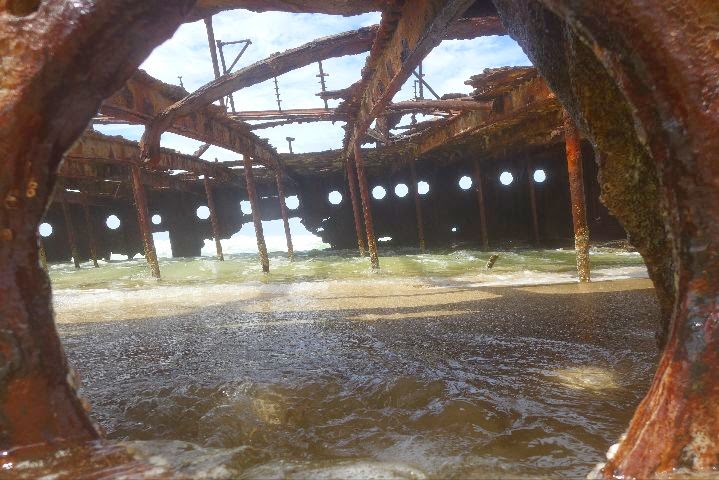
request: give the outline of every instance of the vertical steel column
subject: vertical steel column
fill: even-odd
[[[357,197],[356,174],[353,162],[353,157],[347,158],[345,163],[350,195],[352,204],[353,215],[357,239],[360,256],[365,256],[366,252],[365,240],[364,239],[365,235],[362,225],[362,217],[360,209],[359,200]]]
[[[322,94],[326,92],[326,86],[325,77],[329,75],[324,73],[323,68],[322,62],[321,59],[318,63],[319,67],[319,73],[317,76],[320,80],[321,90]],[[326,109],[328,109],[328,102],[327,98],[323,97],[324,107]]]
[[[479,159],[475,160],[474,168],[475,172],[474,177],[475,188],[477,195],[479,210],[481,233],[481,237],[482,245],[485,250],[489,248],[489,244],[486,214],[485,201],[483,191],[483,178]]]
[[[72,221],[70,212],[67,204],[64,198],[62,198],[61,203],[63,213],[66,226],[68,241],[70,246],[75,268],[80,270],[80,263],[76,241],[76,237]]]
[[[88,205],[86,200],[83,200],[83,210],[86,224],[88,239],[89,246],[90,256],[93,262],[95,268],[100,268],[97,260],[97,251],[93,227],[92,228],[91,218]]]
[[[422,62],[420,62],[418,66],[418,74],[420,79],[419,86],[419,97],[420,99],[424,99],[424,84],[423,80],[424,78]]]
[[[209,46],[213,68],[214,74],[216,79],[220,77],[220,73],[218,61],[216,48],[216,44],[211,16],[204,18],[204,22],[206,26],[207,33]],[[220,98],[220,103],[224,108],[224,98]]]
[[[418,233],[419,247],[421,253],[425,253],[426,249],[425,236],[423,221],[423,217],[420,198],[417,186],[417,178],[415,165],[416,159],[412,158],[409,162],[411,181],[411,187],[414,199],[416,214],[416,220]]]
[[[535,187],[533,177],[533,164],[531,160],[527,160],[527,177],[530,202],[530,206],[532,219],[533,233],[533,241],[535,246],[539,246],[540,240],[538,217]]]
[[[213,235],[216,247],[217,256],[220,261],[224,261],[224,257],[220,237],[220,232],[212,188],[211,181],[207,173],[204,176],[204,186],[206,194],[208,206],[210,213],[210,218]]]
[[[572,216],[575,235],[575,246],[578,276],[580,282],[590,282],[589,238],[589,231],[587,223],[581,151],[581,141],[579,132],[568,114],[565,110],[564,115],[565,141],[568,166]]]
[[[248,195],[251,206],[253,221],[255,229],[257,245],[263,272],[269,272],[269,261],[263,231],[261,219],[252,169],[252,158],[247,154],[243,154],[244,160],[244,170]]]
[[[355,163],[359,185],[361,199],[362,201],[367,239],[372,269],[379,269],[379,263],[376,240],[374,232],[369,190],[367,180],[365,175],[363,159],[362,158],[360,141],[356,141],[353,146]]]
[[[294,254],[289,221],[289,217],[285,199],[285,193],[282,173],[278,170],[276,173],[276,180],[280,205],[280,209],[284,227],[287,245],[288,257],[293,261]]]
[[[134,199],[145,253],[145,256],[150,268],[152,276],[159,279],[161,276],[157,257],[148,216],[147,202],[145,193],[141,178],[140,166],[134,163],[131,167],[131,173],[133,188]]]

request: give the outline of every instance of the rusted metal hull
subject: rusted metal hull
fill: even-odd
[[[45,0],[40,2],[4,2],[3,7],[21,3],[38,5],[38,10],[28,16],[16,16],[3,11],[0,15],[0,38],[11,41],[0,41],[0,89],[8,93],[0,98],[0,144],[3,166],[0,170],[0,198],[16,197],[18,201],[0,207],[0,363],[0,450],[26,445],[67,440],[89,440],[97,438],[98,434],[77,395],[53,321],[49,280],[38,260],[37,230],[56,180],[55,173],[64,153],[77,138],[97,111],[102,99],[118,89],[154,47],[173,33],[191,7],[192,0],[168,0],[161,2],[147,2],[143,0],[115,0],[108,2],[85,0]]]
[[[715,3],[696,0],[668,0],[660,2],[537,0],[493,0],[505,24],[598,152],[603,201],[629,232],[631,240],[645,259],[663,313],[659,326],[659,341],[665,347],[651,388],[634,415],[626,434],[605,466],[594,474],[607,478],[651,478],[696,472],[715,476],[719,457],[719,240],[719,136],[719,112],[716,107],[719,96],[719,60],[714,32],[719,31],[719,18]]]

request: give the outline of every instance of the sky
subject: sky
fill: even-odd
[[[252,41],[235,69],[243,67],[281,51],[296,47],[318,38],[379,23],[380,15],[376,13],[348,17],[314,14],[296,14],[280,12],[253,13],[241,9],[214,15],[213,22],[216,39],[226,42],[247,39]],[[424,59],[423,66],[424,78],[440,96],[446,93],[471,93],[471,88],[463,82],[487,68],[531,64],[520,48],[509,36],[490,36],[469,40],[445,40]],[[172,38],[156,49],[140,67],[163,82],[179,85],[179,75],[186,89],[191,92],[214,79],[204,21],[182,25]],[[289,153],[286,137],[294,137],[293,152],[300,153],[341,148],[344,131],[341,123],[322,122],[318,123],[288,125],[255,131],[259,136],[267,138],[279,153]],[[320,91],[317,63],[278,77],[283,109],[324,107],[322,100],[314,94]],[[328,90],[335,90],[347,87],[358,80],[367,53],[327,60],[323,64]],[[269,110],[277,108],[273,80],[241,90],[234,95],[237,110]],[[223,240],[223,247],[229,253],[256,250],[253,227],[249,223],[233,239]],[[293,237],[300,250],[321,247],[321,240],[309,232],[295,219],[291,225]],[[164,133],[161,142],[162,146],[190,154],[199,147],[200,142],[170,133]],[[143,127],[128,125],[96,125],[96,129],[104,133],[121,136],[136,141],[141,137]],[[280,221],[262,223],[270,250],[281,250],[284,243],[283,228]],[[212,146],[201,158],[211,160],[228,161],[239,160],[239,154]],[[396,95],[394,101],[413,99],[413,82],[411,78]],[[157,238],[159,256],[169,255],[164,245],[170,246],[165,235]],[[229,64],[239,51],[241,45],[225,47],[225,55]],[[207,245],[202,254],[212,255],[214,250]],[[336,106],[339,101],[330,101],[330,107]]]

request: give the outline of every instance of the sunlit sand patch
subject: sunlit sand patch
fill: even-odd
[[[640,290],[650,289],[654,287],[649,279],[629,279],[627,280],[604,281],[587,283],[570,283],[550,285],[519,287],[517,289],[525,292],[543,294],[569,294],[573,295],[578,294]]]
[[[609,370],[590,366],[578,367],[556,370],[549,375],[563,385],[570,388],[578,390],[590,390],[597,391],[615,389],[620,387],[613,372]]]
[[[281,478],[299,480],[319,480],[342,479],[355,480],[353,479],[391,480],[412,479],[419,480],[427,478],[426,474],[418,469],[399,463],[380,462],[367,460],[349,460],[336,462],[298,462],[294,463],[288,462],[278,462],[257,467],[244,472],[241,478]]]
[[[468,310],[427,310],[423,311],[389,313],[370,313],[346,317],[347,320],[366,321],[391,320],[397,320],[413,318],[425,318],[442,317],[460,315],[466,315],[472,312]]]
[[[322,311],[406,308],[411,308],[453,304],[495,298],[500,295],[469,288],[438,287],[420,284],[410,284],[399,282],[324,282],[317,284],[291,286],[285,295],[267,300],[250,302],[240,307],[243,311],[260,313]]]
[[[127,290],[108,290],[104,289],[88,290],[62,290],[54,294],[53,300],[57,323],[83,323],[130,320],[187,314],[212,306],[220,305],[232,302],[253,300],[268,294],[259,287],[244,285],[240,288],[229,285],[216,285],[207,287],[192,287],[192,293],[188,292],[188,287],[174,286]]]

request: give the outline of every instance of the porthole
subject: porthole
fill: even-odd
[[[507,171],[503,171],[505,172],[502,172],[499,178],[501,184],[507,186],[511,184],[514,180],[514,179],[513,175],[509,172]]]
[[[120,227],[121,223],[120,219],[115,215],[110,215],[106,220],[106,224],[109,229],[114,230],[118,229]]]
[[[342,202],[343,198],[341,193],[340,192],[335,190],[329,193],[328,198],[329,202],[334,205],[338,205]]]
[[[198,218],[204,220],[210,217],[210,211],[208,207],[203,205],[197,208],[196,214]]]
[[[53,232],[53,227],[48,223],[42,223],[39,227],[39,232],[42,237],[49,237]]]

